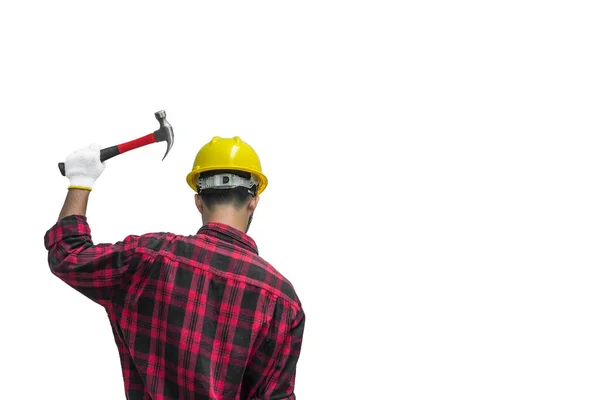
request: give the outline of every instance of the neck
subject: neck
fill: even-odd
[[[247,231],[248,223],[248,218],[245,214],[230,208],[220,208],[222,209],[217,209],[209,213],[205,212],[203,216],[203,224],[214,223],[220,223],[228,225],[245,233]]]

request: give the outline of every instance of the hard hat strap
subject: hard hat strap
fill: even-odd
[[[199,177],[197,182],[198,190],[201,191],[207,189],[229,189],[237,187],[244,187],[250,189],[252,189],[258,185],[256,178],[252,174],[250,179],[244,178],[232,173],[222,173],[203,178]],[[248,191],[252,194],[254,193]]]

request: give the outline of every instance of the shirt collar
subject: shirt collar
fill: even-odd
[[[205,234],[228,242],[237,245],[244,247],[258,255],[258,249],[254,240],[249,236],[243,232],[226,224],[215,222],[207,223],[199,229],[198,234]]]

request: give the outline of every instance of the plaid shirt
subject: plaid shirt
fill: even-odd
[[[295,399],[294,388],[297,363],[301,348],[305,318],[301,304],[291,283],[259,256],[255,242],[247,235],[224,224],[212,223],[205,225],[194,236],[182,236],[169,233],[154,233],[138,236],[132,235],[114,244],[93,244],[90,229],[85,216],[69,216],[56,223],[44,236],[51,272],[81,293],[106,309],[120,355],[126,395],[129,400],[205,399]]]

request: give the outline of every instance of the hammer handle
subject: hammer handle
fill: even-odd
[[[109,147],[101,150],[100,155],[101,163],[115,156],[140,147],[156,142],[155,133],[152,133],[137,139],[118,145]],[[63,176],[65,176],[65,166],[64,162],[58,163],[58,166],[60,171]]]

